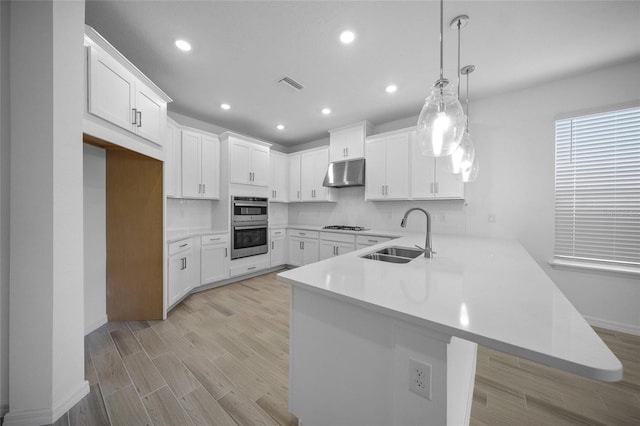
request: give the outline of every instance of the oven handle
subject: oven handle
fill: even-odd
[[[268,227],[265,225],[260,225],[256,226],[241,226],[243,227],[233,226],[234,230],[241,230],[260,229],[265,229]]]
[[[240,203],[234,202],[233,205],[235,207],[253,207],[268,206],[268,204],[263,202],[249,203]]]

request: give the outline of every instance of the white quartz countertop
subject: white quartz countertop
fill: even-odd
[[[394,238],[411,235],[412,234],[404,230],[398,231],[393,231],[373,229],[368,229],[361,231],[346,230],[326,229],[320,225],[311,225],[290,224],[282,227],[282,228],[308,230],[312,231],[325,232],[340,233],[357,235],[372,236],[378,236]]]
[[[432,237],[436,257],[429,259],[421,256],[406,264],[396,264],[361,258],[360,256],[386,246],[424,246],[424,234],[415,234],[280,273],[277,278],[289,284],[372,309],[385,314],[450,335],[462,338],[495,349],[589,378],[606,381],[616,381],[622,379],[622,364],[593,330],[581,315],[517,241],[436,235]]]
[[[172,230],[165,233],[166,243],[172,243],[183,239],[197,237],[205,235],[220,234],[224,234],[229,232],[225,230],[215,230],[208,228],[202,228],[198,229]]]

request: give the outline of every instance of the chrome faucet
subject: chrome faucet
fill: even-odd
[[[426,238],[425,246],[424,251],[424,256],[431,259],[436,252],[432,250],[431,239],[431,215],[425,210],[421,208],[414,207],[406,211],[403,218],[401,222],[401,227],[405,229],[408,216],[411,212],[416,210],[421,211],[425,214],[427,219]],[[415,246],[421,249],[421,247]]]

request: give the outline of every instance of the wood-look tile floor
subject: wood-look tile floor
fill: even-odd
[[[170,312],[166,321],[153,321],[108,323],[85,338],[85,369],[91,392],[58,421],[55,425],[284,425],[297,424],[297,419],[288,412],[288,361],[290,289],[272,273],[192,295]],[[616,383],[596,382],[515,357],[479,347],[471,422],[473,426],[529,425],[640,425],[640,337],[597,328],[598,333],[625,365],[624,380]]]

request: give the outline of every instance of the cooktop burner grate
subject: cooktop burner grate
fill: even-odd
[[[343,230],[354,231],[363,231],[367,230],[366,228],[359,226],[354,226],[334,225],[330,225],[328,226],[324,226],[323,229]]]

